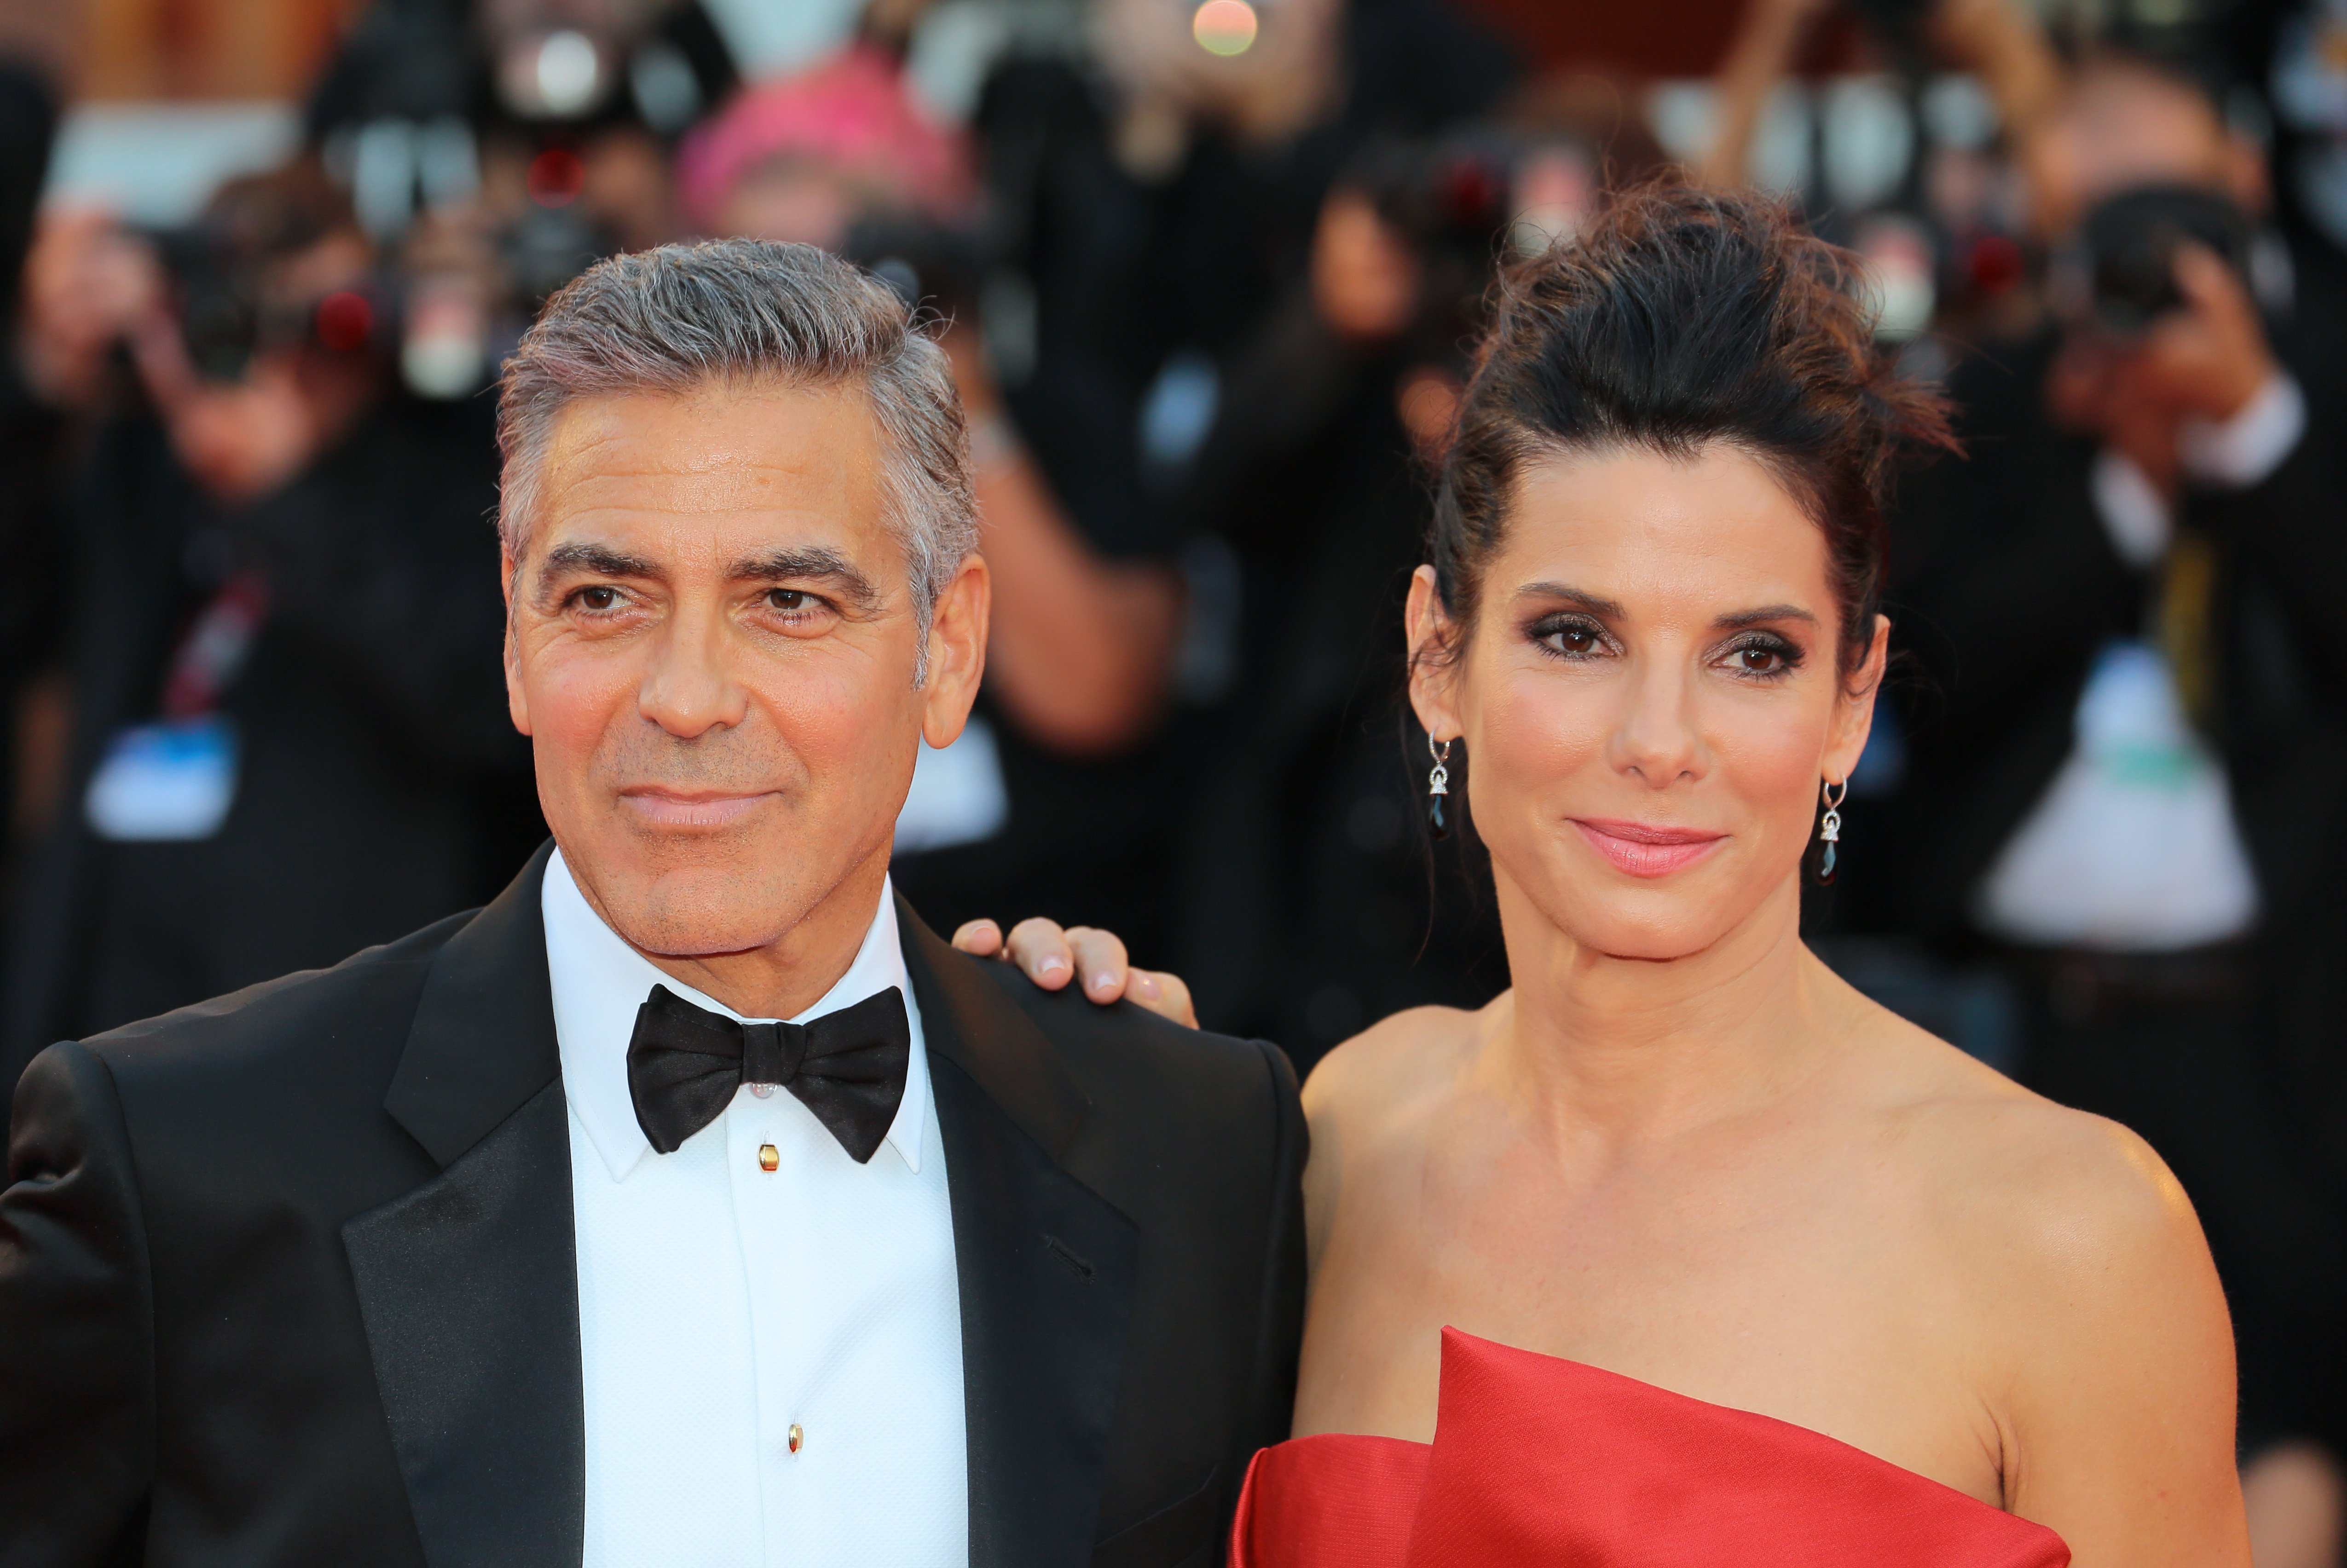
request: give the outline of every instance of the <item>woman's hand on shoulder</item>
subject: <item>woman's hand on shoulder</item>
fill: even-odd
[[[1131,964],[1123,942],[1112,932],[1087,927],[1066,927],[1039,916],[1020,922],[1006,938],[997,921],[984,918],[967,922],[955,931],[951,944],[962,952],[1014,963],[1039,988],[1056,992],[1081,974],[1081,992],[1092,1001],[1104,1007],[1124,999],[1186,1028],[1199,1027],[1187,984],[1174,973],[1143,969]]]
[[[1998,1143],[2004,1170],[1988,1197],[2009,1211],[1988,1241],[1997,1255],[1980,1259],[1998,1285],[2004,1342],[2011,1348],[2005,1486],[2007,1507],[2063,1534],[2079,1568],[2250,1568],[2250,1554],[2235,1460],[2235,1357],[2227,1305],[2198,1221],[2181,1187],[2145,1141],[2118,1124],[2038,1102]]]

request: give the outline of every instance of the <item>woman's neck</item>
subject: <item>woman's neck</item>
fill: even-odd
[[[1809,1077],[1837,1050],[1850,1023],[1846,993],[1799,940],[1799,882],[1791,877],[1738,926],[1702,951],[1666,960],[1618,958],[1575,941],[1502,877],[1499,902],[1512,978],[1512,1005],[1498,1013],[1488,1061],[1506,1081],[1511,1099],[1564,1135],[1617,1143],[1663,1136],[1758,1109]]]

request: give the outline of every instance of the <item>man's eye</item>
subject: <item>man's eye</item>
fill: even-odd
[[[787,613],[797,613],[815,608],[820,602],[812,595],[802,590],[784,589],[769,589],[767,598],[770,608]]]
[[[607,586],[595,586],[581,589],[575,599],[580,607],[591,612],[604,612],[617,608],[620,601],[620,589]]]

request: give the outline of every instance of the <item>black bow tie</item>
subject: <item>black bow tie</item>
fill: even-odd
[[[858,1164],[868,1162],[887,1135],[903,1098],[910,1050],[909,1025],[901,991],[895,987],[805,1024],[741,1021],[699,1008],[656,983],[638,1015],[626,1059],[631,1096],[640,1125],[655,1151],[669,1153],[723,1113],[743,1083],[784,1086],[818,1118]]]

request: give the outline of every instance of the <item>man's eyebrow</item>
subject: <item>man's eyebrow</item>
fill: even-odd
[[[600,576],[631,578],[647,578],[660,575],[651,561],[605,546],[582,542],[562,544],[548,550],[541,564],[540,574],[547,577],[561,571],[576,571]]]
[[[803,581],[811,579],[828,582],[858,610],[867,610],[878,605],[881,596],[876,587],[841,553],[826,546],[800,548],[786,548],[737,560],[728,569],[729,578],[737,581]]]
[[[1543,599],[1563,600],[1591,614],[1603,618],[1619,619],[1624,615],[1624,606],[1618,601],[1556,582],[1540,581],[1523,585],[1518,591],[1519,599]]]
[[[1716,619],[1714,624],[1718,629],[1730,630],[1788,620],[1807,622],[1814,627],[1819,619],[1809,611],[1791,604],[1777,604],[1721,616]]]

